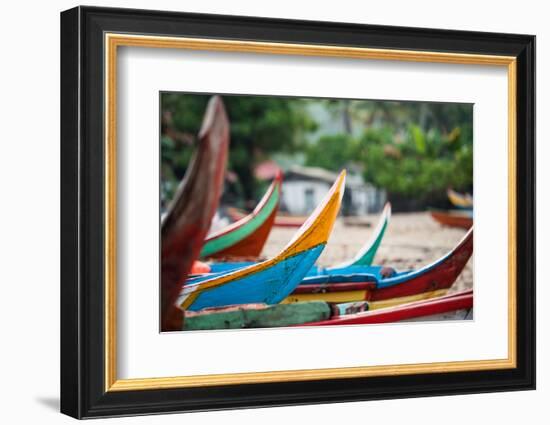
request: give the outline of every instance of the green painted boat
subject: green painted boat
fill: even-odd
[[[390,221],[391,215],[391,205],[388,201],[384,207],[379,220],[370,240],[366,243],[363,246],[357,253],[354,258],[341,264],[333,266],[333,268],[343,268],[353,266],[372,266],[374,258],[378,250]]]
[[[184,321],[183,330],[209,330],[232,329],[282,327],[330,319],[331,315],[331,308],[328,303],[321,301],[271,305],[263,304],[256,304],[240,305],[216,309],[205,309],[198,312],[186,311]]]
[[[217,259],[259,257],[272,228],[278,209],[281,193],[282,175],[280,172],[274,180],[253,212],[234,223],[220,230],[209,235],[205,241],[200,254],[201,258],[206,258]]]

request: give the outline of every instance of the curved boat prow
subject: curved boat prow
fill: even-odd
[[[391,218],[391,205],[388,201],[384,207],[376,227],[369,241],[363,245],[354,258],[341,264],[332,267],[328,270],[348,267],[353,266],[371,266],[377,251],[380,245]]]
[[[323,201],[316,209],[295,235],[286,247],[274,258],[235,270],[195,278],[188,281],[181,291],[178,303],[182,309],[194,311],[210,307],[255,303],[277,304],[289,295],[300,282],[320,255],[328,240],[341,205],[342,198],[345,185],[345,171],[342,171]]]
[[[473,239],[474,231],[472,226],[454,249],[434,262],[424,267],[417,270],[398,274],[396,277],[387,278],[380,281],[377,290],[372,292],[370,300],[378,300],[410,295],[430,291],[450,288],[456,280],[466,265],[473,252]]]
[[[281,195],[282,178],[282,174],[278,173],[266,192],[255,208],[252,213],[229,225],[220,230],[209,235],[205,241],[200,254],[200,258],[211,258],[218,259],[232,257],[259,257],[273,226],[278,209]]]
[[[209,229],[212,218],[217,208],[223,184],[229,141],[229,121],[220,96],[214,96],[209,101],[200,132],[198,149],[191,160],[189,166],[161,223],[161,327],[162,331],[181,330],[182,311],[174,305],[180,291],[180,282],[187,277],[193,263],[198,257],[204,239]]]

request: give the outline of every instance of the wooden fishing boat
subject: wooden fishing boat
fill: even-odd
[[[314,276],[326,274],[325,271],[338,270],[343,274],[356,269],[342,270],[350,267],[363,266],[369,266],[371,265],[382,240],[389,223],[391,216],[391,205],[387,203],[382,212],[376,227],[371,237],[358,251],[354,258],[343,263],[327,269],[315,266],[308,272],[307,276]],[[232,261],[228,262],[198,263],[194,269],[196,274],[205,273],[215,273],[233,270],[252,265],[254,261]],[[366,272],[372,271],[369,269],[361,269]]]
[[[315,301],[304,303],[267,305],[268,304],[249,304],[218,308],[204,309],[197,312],[189,311],[185,313],[184,330],[206,330],[281,327],[318,321],[326,320],[331,317],[331,307],[325,302]]]
[[[210,234],[205,241],[200,254],[202,258],[220,259],[225,258],[252,257],[258,257],[261,253],[273,225],[277,212],[280,199],[281,189],[282,174],[279,172],[265,194],[252,213],[244,217],[219,231]]]
[[[382,275],[384,269],[380,267],[356,268],[357,273],[341,274],[341,271],[327,269],[323,275],[305,277],[301,283],[282,303],[302,302],[318,300],[334,303],[340,303],[358,301],[380,301],[415,296],[419,297],[440,295],[437,291],[446,290],[451,287],[464,268],[473,251],[473,227],[463,238],[454,249],[436,261],[424,267],[414,271],[394,272],[388,278]],[[354,270],[352,266],[345,270]],[[364,273],[365,269],[372,272]],[[399,304],[404,301],[397,300]]]
[[[307,219],[307,217],[297,216],[293,216],[281,214],[277,214],[274,220],[273,226],[278,227],[301,227]],[[232,220],[237,221],[243,219],[247,215],[245,211],[232,207],[233,208],[228,208],[227,212],[229,216]]]
[[[439,296],[425,299],[434,302],[414,302],[422,299],[403,299],[399,302],[369,301],[341,304],[331,304],[321,301],[303,302],[288,304],[269,305],[265,304],[249,304],[215,308],[207,308],[196,312],[192,311],[185,311],[184,330],[209,330],[283,327],[309,324],[316,325],[321,323],[341,321],[343,325],[350,320],[356,321],[365,320],[371,321],[375,318],[390,321],[412,321],[463,320],[472,318],[472,307],[471,302],[462,304],[464,300],[460,298],[458,307],[463,307],[455,310],[457,299],[451,302],[451,298],[470,296],[473,292],[469,290],[461,293],[444,296]],[[373,311],[380,311],[381,315],[372,315]],[[368,311],[369,315],[360,314]],[[379,321],[371,323],[384,323]]]
[[[399,322],[406,321],[422,321],[445,320],[453,319],[458,320],[462,320],[471,318],[471,311],[473,307],[473,290],[469,290],[462,292],[448,295],[429,300],[410,303],[382,309],[340,316],[334,316],[327,320],[315,322],[302,323],[298,326],[316,326],[349,325]]]
[[[462,194],[453,190],[450,187],[447,191],[447,195],[451,203],[456,207],[464,209],[473,209],[473,200],[471,194]]]
[[[471,211],[463,211],[459,210],[443,211],[434,210],[430,212],[432,216],[436,221],[445,226],[453,227],[457,227],[467,229],[471,228],[473,224],[473,215]]]
[[[161,223],[161,327],[162,331],[181,330],[183,315],[181,310],[175,306],[181,287],[181,281],[185,279],[194,261],[198,258],[203,241],[209,229],[212,218],[217,208],[223,184],[229,140],[229,123],[221,97],[215,96],[209,101],[198,137],[199,141],[198,149],[191,160],[185,176],[180,183],[175,195]]]
[[[205,308],[254,303],[277,304],[287,297],[300,282],[317,259],[324,248],[331,232],[339,210],[345,185],[345,172],[343,170],[325,198],[295,235],[288,245],[276,257],[237,270],[206,275],[190,278],[186,281],[182,288],[177,302],[181,309],[188,311],[197,311]]]

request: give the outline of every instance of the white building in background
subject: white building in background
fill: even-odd
[[[322,168],[298,166],[293,166],[284,173],[284,179],[282,187],[282,196],[280,210],[293,215],[306,215],[312,212],[317,205],[321,202],[336,179],[338,174]],[[346,178],[346,188],[343,199],[342,214],[358,216],[380,211],[386,200],[386,192],[364,182],[363,178],[359,175],[348,174]]]

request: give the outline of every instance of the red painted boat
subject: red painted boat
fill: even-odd
[[[329,276],[327,283],[319,283],[307,284],[307,277],[284,302],[297,302],[318,300],[330,302],[377,301],[403,297],[450,288],[459,276],[469,259],[473,251],[473,227],[462,239],[454,249],[436,261],[420,269],[408,272],[401,272],[391,277],[380,279],[373,275],[343,275]]]
[[[211,222],[217,208],[222,189],[229,142],[229,122],[221,97],[213,96],[207,107],[200,132],[198,149],[191,161],[161,224],[161,331],[182,330],[183,312],[175,304],[181,289],[181,281],[185,280],[194,261],[198,258],[204,240],[210,227]]]
[[[471,228],[473,224],[472,211],[463,211],[459,210],[457,211],[431,211],[431,214],[434,219],[435,220],[442,225],[452,227],[457,227],[465,229]]]
[[[456,311],[470,311],[473,307],[473,290],[468,290],[462,292],[424,301],[420,301],[388,308],[335,317],[324,321],[312,322],[301,324],[298,326],[323,326],[346,325],[370,324],[379,323],[388,323],[412,320],[420,320],[424,317],[427,321],[437,319],[437,316]],[[462,315],[462,320],[467,315]]]
[[[450,288],[456,280],[464,268],[471,256],[473,251],[473,227],[453,250],[441,259],[415,272],[414,278],[401,282],[403,283],[378,288],[371,292],[369,300],[373,301],[397,297],[401,297],[439,289]]]
[[[253,212],[237,221],[222,229],[209,235],[205,241],[200,254],[201,258],[221,259],[250,258],[254,258],[260,255],[274,223],[280,201],[282,174],[278,173],[274,180]]]

